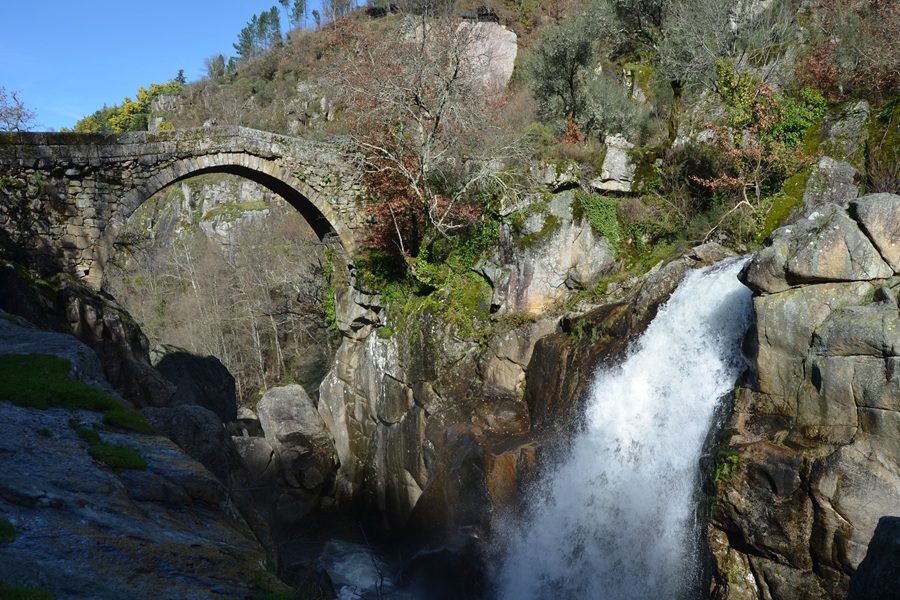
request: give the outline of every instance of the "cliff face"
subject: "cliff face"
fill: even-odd
[[[897,307],[900,267],[900,195],[874,194],[853,201],[848,208],[822,203],[797,223],[779,229],[741,275],[754,292],[755,323],[745,342],[751,373],[737,393],[733,415],[728,422],[715,473],[717,488],[709,540],[715,559],[714,598],[817,599],[846,597],[849,579],[861,562],[880,516],[895,514],[900,506],[900,386],[896,369],[900,355],[900,314]]]
[[[281,590],[284,586],[262,568],[267,555],[242,518],[237,513],[225,488],[212,474],[160,434],[129,431],[108,425],[109,414],[65,406],[72,398],[49,398],[51,406],[42,410],[28,405],[28,398],[10,393],[10,372],[6,371],[0,410],[0,519],[5,530],[0,545],[0,595],[18,597],[8,586],[46,589],[56,597],[122,598],[178,597],[182,598],[249,597],[262,589]],[[81,383],[98,388],[111,401],[116,398],[95,352],[72,336],[39,330],[0,310],[0,355],[5,360],[33,353],[65,359],[70,365],[69,377],[60,376],[67,387],[81,393]],[[39,392],[51,384],[49,375],[30,383]]]

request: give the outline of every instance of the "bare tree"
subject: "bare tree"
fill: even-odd
[[[478,217],[470,199],[490,184],[504,186],[507,182],[501,174],[504,160],[516,147],[498,129],[495,115],[503,98],[501,91],[489,81],[495,49],[485,38],[485,30],[477,24],[461,23],[450,18],[430,18],[427,10],[420,15],[415,29],[410,27],[374,38],[366,32],[357,32],[353,55],[346,61],[338,82],[339,94],[349,104],[353,139],[366,161],[371,191],[383,201],[373,204],[374,215],[385,217],[391,224],[393,241],[404,256],[415,255],[418,246],[433,236],[447,236]]]
[[[679,0],[668,3],[663,19],[663,39],[659,46],[660,71],[669,80],[685,87],[713,86],[716,62],[728,57],[740,66],[748,54],[759,49],[782,44],[796,33],[796,7],[793,0],[774,0],[769,6],[731,0]]]
[[[27,131],[32,127],[35,116],[35,113],[27,108],[19,97],[17,91],[7,91],[5,87],[0,86],[0,131]]]

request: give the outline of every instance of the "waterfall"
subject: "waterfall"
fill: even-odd
[[[750,322],[750,292],[736,277],[745,260],[735,259],[690,272],[619,366],[596,372],[587,400],[583,427],[576,435],[569,453],[547,469],[545,476],[531,491],[528,510],[522,519],[498,531],[503,556],[494,579],[499,597],[506,599],[586,598],[615,600],[691,598],[698,593],[700,562],[696,539],[695,510],[699,457],[718,399],[731,389],[745,365],[740,354],[741,339]]]

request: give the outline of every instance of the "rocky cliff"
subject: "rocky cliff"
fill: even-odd
[[[4,377],[0,394],[1,465],[0,477],[0,597],[42,597],[40,589],[56,598],[189,598],[244,597],[287,589],[265,570],[266,553],[234,507],[226,489],[212,474],[165,438],[146,428],[136,416],[127,421],[111,418],[122,401],[104,377],[102,364],[92,350],[70,335],[42,331],[5,312],[0,312],[0,359],[22,363],[14,372],[3,361]],[[104,413],[77,407],[79,396],[108,407]],[[32,381],[25,377],[39,363],[45,371]],[[65,367],[58,375],[50,369],[57,356]]]
[[[715,560],[714,598],[814,599],[846,597],[850,577],[861,563],[879,518],[900,510],[900,391],[895,368],[900,350],[900,314],[897,307],[900,266],[900,195],[872,194],[852,201],[847,208],[828,203],[820,204],[799,221],[776,231],[743,272],[744,282],[754,290],[755,323],[744,344],[751,372],[737,390],[733,414],[726,424],[714,474],[716,489],[709,541]]]

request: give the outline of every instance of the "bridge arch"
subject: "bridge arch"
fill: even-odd
[[[321,239],[334,240],[333,247],[351,255],[356,251],[355,234],[365,224],[356,207],[364,192],[359,162],[340,138],[324,141],[305,140],[240,127],[228,126],[156,132],[135,132],[120,134],[34,133],[0,134],[0,236],[30,265],[43,272],[66,271],[94,286],[101,284],[103,268],[116,235],[138,207],[167,185],[204,173],[231,173],[256,182],[275,192],[299,211]]]
[[[118,208],[103,231],[96,249],[94,264],[95,272],[88,277],[93,283],[100,284],[109,254],[118,235],[133,213],[154,195],[166,187],[195,176],[214,173],[222,173],[238,176],[260,184],[279,196],[299,212],[322,241],[348,254],[354,251],[354,242],[352,233],[334,213],[329,203],[323,200],[320,193],[315,191],[301,179],[302,175],[288,172],[276,162],[246,153],[237,152],[201,156],[178,160],[159,169],[142,184],[125,194]],[[339,243],[340,249],[333,246],[335,241]]]

